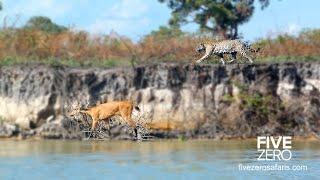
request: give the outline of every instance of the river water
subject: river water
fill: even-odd
[[[191,140],[185,141],[173,140],[142,142],[120,141],[71,141],[39,140],[13,141],[15,140],[0,140],[0,179],[134,179],[228,179],[298,179],[302,178],[311,179],[316,179],[320,177],[320,141],[301,141],[297,142],[293,141],[292,159],[288,161],[257,161],[257,157],[256,140],[225,140],[221,141],[209,140]],[[276,166],[288,166],[291,170],[268,170],[261,168],[257,170],[240,170],[240,166],[265,166],[263,165]]]

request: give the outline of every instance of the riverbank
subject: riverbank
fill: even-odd
[[[242,139],[253,138],[259,135],[284,135],[300,137],[318,137],[320,133],[320,62],[307,62],[303,63],[263,64],[233,64],[225,66],[215,65],[203,65],[197,66],[178,64],[164,64],[141,66],[134,69],[128,68],[107,69],[101,68],[73,68],[57,66],[5,66],[0,68],[0,136],[25,138],[36,137],[52,139],[81,139],[83,135],[75,129],[72,119],[68,118],[67,113],[73,103],[77,103],[84,107],[93,106],[97,104],[114,100],[130,99],[136,102],[149,121],[150,134],[158,138],[196,138],[227,139],[238,138]],[[113,126],[110,134],[113,139],[128,139],[132,137],[125,126]]]
[[[245,141],[251,141],[256,143],[257,139],[257,137],[250,137],[246,138],[238,137],[225,137],[209,138],[211,139],[205,138],[188,138],[184,136],[180,135],[177,137],[155,137],[147,139],[141,140],[135,140],[133,136],[132,139],[125,138],[121,139],[122,138],[117,138],[111,139],[113,138],[98,139],[92,138],[88,139],[83,137],[73,138],[74,139],[53,138],[43,137],[38,135],[30,136],[25,137],[27,136],[16,135],[18,136],[3,137],[5,136],[0,137],[0,141],[13,141],[17,142],[22,141],[48,141],[46,140],[52,141],[61,140],[73,142],[71,141],[93,141],[93,142],[97,141],[102,141],[108,142],[112,141],[117,142],[117,141],[122,142],[127,141],[140,142],[167,141],[177,141],[182,142],[187,141],[185,142],[194,141],[208,141],[206,140],[215,141],[236,141],[240,142]],[[319,143],[320,141],[320,137],[315,135],[310,135],[308,136],[296,136],[292,137],[292,140],[299,143],[306,142],[315,142]]]

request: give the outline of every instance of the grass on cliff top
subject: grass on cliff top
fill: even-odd
[[[0,61],[0,66],[8,66],[19,65],[23,64],[26,65],[37,64],[41,64],[51,66],[57,66],[78,67],[104,67],[108,68],[117,67],[125,67],[130,66],[130,61],[125,59],[104,59],[106,60],[91,59],[83,61],[81,61],[74,59],[60,59],[52,57],[53,58],[48,58],[40,60],[28,60],[24,58],[20,57],[7,57],[1,60]]]
[[[194,49],[201,42],[215,39],[215,37],[200,33],[198,34],[180,33],[180,35],[167,35],[159,33],[152,33],[143,37],[136,43],[129,38],[122,36],[116,38],[106,35],[91,36],[89,32],[68,30],[58,33],[51,33],[40,29],[12,28],[3,28],[0,32],[0,65],[33,64],[61,65],[73,67],[122,67],[131,65],[130,59],[139,59],[138,64],[151,64],[167,62],[186,63],[191,63],[192,60],[200,58],[201,54],[197,54]],[[320,60],[320,29],[306,29],[294,36],[286,34],[281,34],[276,37],[259,39],[251,43],[253,49],[261,48],[257,54],[253,55],[258,57],[255,63],[272,63],[293,62],[316,61]],[[207,64],[219,64],[218,57],[212,57],[212,59],[205,62]],[[248,63],[243,60],[242,63]]]
[[[81,60],[73,59],[61,59],[53,57],[51,58],[47,58],[40,60],[34,59],[36,60],[28,60],[22,57],[12,57],[8,56],[0,60],[0,66],[28,65],[39,64],[51,66],[55,66],[78,67],[102,67],[106,68],[121,67],[127,67],[131,66],[131,61],[128,59],[106,59],[102,60],[96,59]],[[258,58],[254,59],[254,64],[265,63],[275,63],[296,62],[315,62],[320,61],[320,56],[298,56],[294,57],[290,56],[279,56],[275,57],[270,57]],[[211,57],[213,58],[207,60],[202,63],[204,64],[219,64],[219,60],[215,57]],[[249,62],[245,59],[242,58],[233,63],[239,63],[243,64]],[[173,61],[167,60],[169,61],[162,61],[154,62],[152,63],[175,62],[183,62],[181,61]],[[152,61],[148,62],[135,62],[135,64],[148,64]],[[184,63],[190,63],[193,61],[184,61]],[[229,57],[225,57],[226,60]]]

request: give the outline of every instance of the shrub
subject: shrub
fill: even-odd
[[[177,29],[172,29],[165,27],[160,27],[158,31],[154,31],[137,42],[133,42],[128,38],[121,36],[117,34],[93,36],[83,31],[73,31],[57,25],[43,18],[38,28],[29,28],[38,23],[29,23],[23,28],[7,28],[0,30],[0,65],[10,65],[18,63],[35,62],[61,64],[73,66],[83,66],[87,65],[92,66],[105,66],[109,67],[118,66],[128,66],[131,64],[143,63],[170,62],[189,62],[202,56],[201,54],[197,54],[194,49],[198,42],[204,39],[213,38],[196,35],[187,34]],[[261,39],[253,43],[253,47],[262,49],[256,57],[257,61],[263,62],[302,61],[312,61],[319,60],[320,56],[320,29],[304,30],[298,36],[280,35],[276,38],[272,39],[271,38]],[[213,55],[214,62],[219,63]],[[47,27],[42,24],[46,24],[52,28]]]

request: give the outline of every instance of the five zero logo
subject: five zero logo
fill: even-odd
[[[291,136],[280,136],[276,138],[272,136],[258,136],[257,139],[257,150],[260,154],[257,160],[261,161],[265,161],[267,160],[272,161],[279,160],[279,161],[283,160],[287,161],[291,159],[292,155],[290,148],[291,149],[292,148],[291,143]]]

